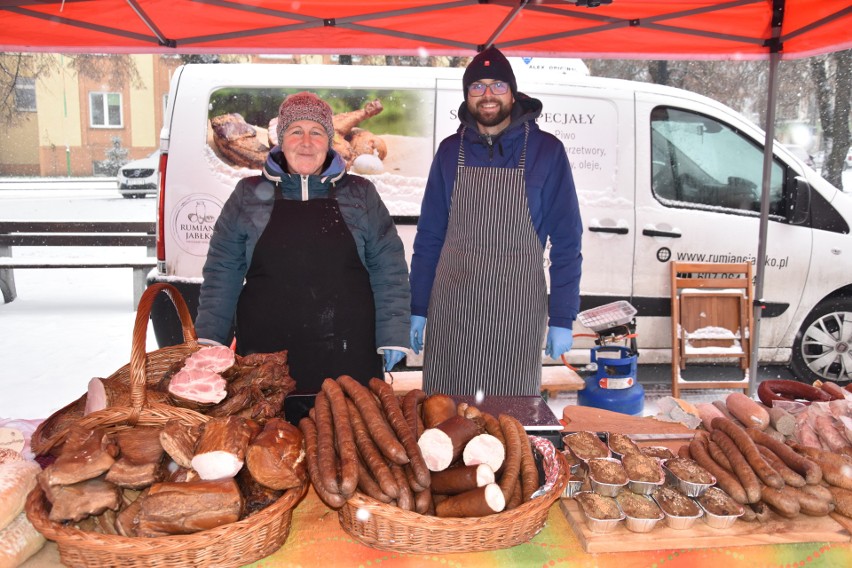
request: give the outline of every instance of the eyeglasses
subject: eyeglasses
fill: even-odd
[[[480,82],[475,82],[469,85],[468,89],[468,93],[470,96],[477,97],[483,96],[489,88],[493,95],[503,95],[509,91],[509,83],[499,81],[488,84]]]

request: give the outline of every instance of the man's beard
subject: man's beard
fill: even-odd
[[[483,99],[468,104],[468,109],[478,123],[488,127],[492,127],[498,125],[511,115],[512,107],[511,101],[504,105],[500,99]],[[479,108],[479,104],[496,102],[499,106],[495,114],[487,113],[482,113]]]

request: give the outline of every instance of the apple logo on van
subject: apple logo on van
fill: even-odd
[[[207,194],[191,194],[179,202],[174,211],[171,226],[172,236],[179,247],[185,252],[197,256],[206,257],[215,222],[222,211],[222,202]]]

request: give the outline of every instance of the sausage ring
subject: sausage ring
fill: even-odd
[[[806,384],[791,380],[765,380],[759,384],[757,394],[759,398],[766,406],[771,408],[774,400],[795,401],[802,402],[807,405],[813,402],[828,402],[834,398],[823,390]]]

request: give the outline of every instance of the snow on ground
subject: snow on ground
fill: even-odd
[[[0,377],[3,393],[0,397],[0,418],[43,419],[84,394],[91,377],[107,377],[130,360],[132,331],[136,314],[132,305],[132,282],[131,269],[116,269],[77,269],[15,270],[15,277],[18,296],[12,303],[0,305],[0,360],[2,369]],[[149,351],[157,348],[149,322],[145,349]]]
[[[17,297],[13,302],[0,305],[0,418],[40,419],[46,417],[82,395],[92,377],[107,377],[129,361],[135,314],[132,296],[132,270],[128,268],[105,269],[45,269],[15,270]],[[123,200],[117,194],[102,190],[68,189],[61,190],[41,189],[37,191],[3,190],[0,194],[0,218],[7,220],[150,220],[155,218],[155,199]],[[145,257],[145,247],[110,247],[101,249],[68,247],[17,247],[14,252],[16,257],[72,256]],[[149,323],[146,350],[157,349]]]

